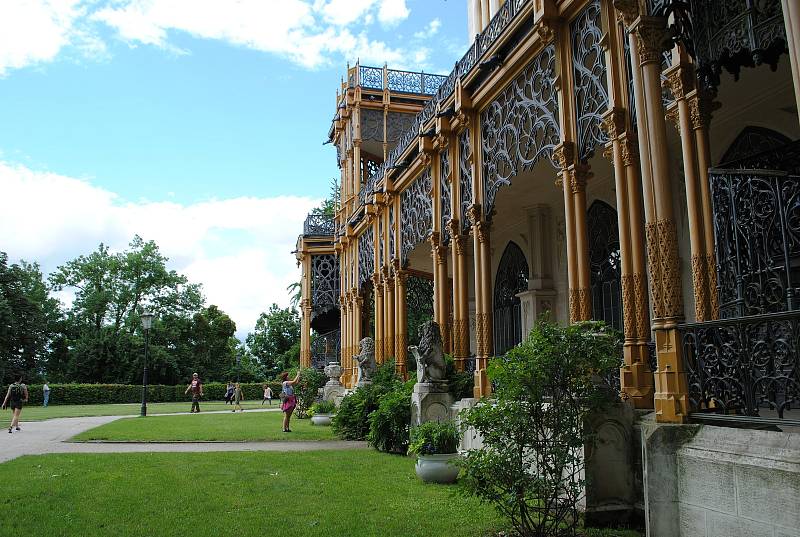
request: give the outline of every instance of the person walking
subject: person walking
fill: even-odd
[[[283,418],[283,432],[291,432],[290,428],[289,428],[291,415],[296,407],[296,398],[293,386],[299,382],[300,376],[300,372],[299,369],[294,380],[288,380],[288,373],[284,372],[281,377],[282,381],[281,404],[281,409],[284,415]]]
[[[235,404],[234,408],[232,412],[234,412],[238,409],[240,412],[244,412],[242,407],[241,404],[243,397],[243,393],[241,388],[240,383],[236,382],[234,390],[234,396]]]
[[[227,387],[225,395],[225,404],[229,403],[233,406],[234,388],[234,384],[230,380],[227,385]]]
[[[273,396],[271,388],[266,384],[264,386],[264,390],[263,399],[261,404],[263,405],[265,401],[269,401],[269,406],[271,406],[271,400]]]
[[[19,419],[23,404],[28,402],[29,395],[27,387],[23,382],[23,378],[21,375],[17,381],[10,385],[2,404],[2,410],[9,408],[12,410],[12,417],[8,432],[10,435],[13,429],[20,432]]]
[[[51,391],[49,386],[46,380],[45,381],[43,385],[43,407],[47,407],[49,402],[50,392]]]
[[[185,392],[186,393],[192,392],[192,404],[190,413],[200,413],[199,403],[200,399],[203,395],[203,389],[202,382],[200,381],[198,373],[193,373],[192,380],[188,386]]]

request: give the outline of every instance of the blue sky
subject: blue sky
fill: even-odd
[[[14,259],[39,260],[47,271],[103,242],[122,249],[135,233],[157,241],[176,269],[203,284],[209,301],[232,314],[242,336],[271,302],[286,303],[285,286],[299,277],[290,253],[305,212],[327,194],[330,180],[339,174],[332,146],[323,146],[334,110],[335,93],[348,61],[410,69],[446,73],[468,47],[465,2],[453,0],[0,0],[0,211],[0,248]]]

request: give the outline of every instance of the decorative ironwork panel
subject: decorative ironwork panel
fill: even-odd
[[[374,235],[372,226],[368,226],[366,230],[359,236],[358,247],[358,261],[359,287],[370,281],[372,276],[375,271],[374,262]]]
[[[418,344],[419,340],[419,331],[423,323],[432,319],[434,314],[434,308],[433,304],[434,294],[434,290],[433,279],[419,276],[412,274],[407,277],[406,286],[407,321],[408,333],[408,341],[414,344]]]
[[[312,307],[315,312],[319,313],[334,309],[339,307],[340,282],[339,267],[339,261],[338,257],[332,254],[312,255],[311,261],[312,279],[311,283],[312,291]]]
[[[771,129],[754,126],[746,126],[730,145],[723,156],[719,167],[739,167],[744,164],[758,164],[757,159],[753,159],[756,155],[781,149],[792,141],[784,135]],[[774,166],[769,169],[779,169],[783,171],[789,171]],[[735,166],[729,166],[730,163],[738,164]],[[763,168],[757,165],[751,167]]]
[[[483,150],[484,188],[487,214],[491,214],[497,192],[502,185],[511,185],[511,180],[523,170],[529,170],[543,157],[552,162],[553,148],[560,142],[560,129],[558,121],[558,102],[555,84],[555,50],[553,45],[549,45],[535,57],[525,70],[485,109],[481,116],[481,141]]]
[[[710,2],[706,0],[690,0],[693,31],[690,45],[694,49],[698,65],[698,75],[705,87],[714,87],[719,84],[721,72],[723,68],[738,78],[741,67],[758,65],[764,63],[775,66],[780,55],[786,51],[785,28],[780,0],[731,0]]]
[[[743,416],[757,417],[767,410],[775,411],[778,418],[786,418],[785,412],[800,404],[800,353],[798,349],[800,338],[800,312],[769,314],[732,319],[689,324],[678,326],[682,333],[683,353],[688,378],[690,403],[695,411],[708,411]]]
[[[720,313],[722,317],[742,316],[795,309],[799,290],[800,273],[800,177],[778,172],[750,170],[712,170],[711,179]]]
[[[398,141],[415,123],[415,116],[412,114],[397,112],[389,112],[387,118],[387,142],[393,143]]]
[[[388,232],[389,236],[389,260],[394,260],[396,256],[395,239],[395,216],[394,203],[389,208],[389,228]]]
[[[418,244],[427,240],[433,230],[432,181],[429,166],[420,175],[401,195],[401,218],[400,222],[401,234],[401,259],[403,263],[407,262],[410,251]]]
[[[450,240],[447,224],[452,217],[451,196],[451,168],[449,158],[449,150],[445,149],[440,154],[440,193],[441,207],[440,236],[443,242],[446,243]]]
[[[335,229],[335,223],[333,215],[315,214],[309,214],[304,223],[303,234],[306,236],[323,236],[334,235]]]
[[[363,88],[367,88],[381,90],[383,89],[383,69],[381,68],[365,66],[360,66],[359,75],[360,86]]]
[[[383,141],[384,133],[384,114],[382,110],[371,109],[367,108],[361,108],[360,113],[361,119],[361,136],[362,140],[372,140]]]
[[[341,334],[339,329],[318,335],[311,341],[311,355],[312,357],[311,364],[315,369],[322,370],[330,362],[339,362]]]
[[[593,319],[600,320],[622,332],[623,328],[623,322],[621,296],[621,262],[617,213],[612,207],[601,201],[596,201],[589,207],[587,224],[589,243],[590,287],[591,291]]]
[[[676,101],[667,81],[667,77],[665,71],[671,67],[672,61],[670,51],[664,51],[662,55],[660,79],[661,83],[662,105],[665,111]]]
[[[503,355],[522,341],[521,300],[516,295],[528,289],[529,267],[523,252],[515,242],[509,242],[502,255],[495,279],[493,320],[494,328],[494,355],[499,356]]]
[[[600,24],[600,0],[595,0],[586,6],[571,24],[572,61],[574,77],[578,156],[582,162],[592,157],[596,147],[604,145],[607,141],[607,136],[601,126],[603,114],[608,110],[608,95],[604,52],[601,43],[603,33]]]
[[[469,229],[470,225],[467,214],[469,207],[473,204],[472,171],[470,161],[471,156],[470,129],[465,129],[459,136],[459,162],[460,178],[459,182],[460,192],[460,217],[462,233]]]
[[[435,94],[448,77],[445,76],[422,73],[421,80],[421,93],[431,95]]]

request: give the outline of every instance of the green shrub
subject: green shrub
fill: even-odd
[[[461,483],[465,492],[493,505],[514,527],[515,533],[524,536],[575,536],[579,520],[578,505],[584,493],[584,447],[593,439],[586,423],[587,416],[610,403],[614,396],[600,378],[618,366],[621,351],[617,334],[600,323],[588,322],[562,327],[545,320],[537,324],[526,340],[503,357],[492,360],[488,369],[489,378],[495,383],[494,401],[480,404],[463,413],[462,427],[472,427],[483,439],[483,448],[468,451],[459,463],[463,470]]]
[[[336,408],[334,403],[330,401],[323,401],[325,400],[312,404],[308,412],[308,416],[312,416],[320,414],[331,414],[331,415],[336,413]]]
[[[309,417],[308,411],[317,398],[319,389],[325,384],[327,377],[321,372],[312,368],[306,368],[301,371],[299,382],[293,386],[297,401],[296,414],[297,418],[302,419]]]
[[[447,454],[456,453],[461,436],[457,426],[453,421],[449,420],[441,422],[427,422],[420,425],[411,430],[410,443],[408,450],[410,454],[419,455],[426,455]]]
[[[380,384],[374,383],[357,389],[343,398],[338,410],[332,421],[333,433],[345,440],[365,440],[369,432],[369,415],[378,408],[381,397],[389,391],[390,387]]]
[[[380,399],[377,409],[369,415],[369,433],[366,440],[377,450],[390,453],[406,454],[409,441],[409,429],[411,418],[411,395],[415,381],[411,379],[405,383],[396,382],[392,390],[383,395]]]

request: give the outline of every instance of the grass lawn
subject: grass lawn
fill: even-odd
[[[261,441],[287,440],[298,441],[329,440],[335,439],[330,426],[313,426],[310,419],[299,420],[293,416],[290,426],[292,433],[282,433],[282,412],[249,412],[238,413],[204,414],[169,416],[156,416],[124,418],[84,432],[76,436],[71,440],[80,441],[100,440],[113,441]]]
[[[139,415],[141,406],[139,402],[135,404],[108,404],[86,405],[52,405],[45,408],[41,406],[25,406],[22,413],[22,421],[40,421],[54,418],[117,415]],[[149,415],[180,412],[189,412],[192,403],[188,400],[184,402],[162,403],[149,403],[147,407]],[[203,401],[200,406],[202,411],[220,410],[231,409],[231,405],[226,405],[221,401]],[[243,403],[243,408],[247,409],[260,408],[269,408],[268,404],[261,407],[260,401],[248,401]],[[0,414],[0,423],[10,420],[10,412]],[[273,408],[278,408],[280,403],[277,399],[273,401]]]
[[[3,535],[107,536],[209,536],[262,537],[266,535],[317,536],[415,536],[482,537],[502,528],[502,522],[491,508],[452,494],[453,487],[421,484],[414,475],[414,459],[383,454],[372,450],[281,453],[101,454],[26,456],[0,465],[0,480],[3,484],[3,499],[0,504]]]

